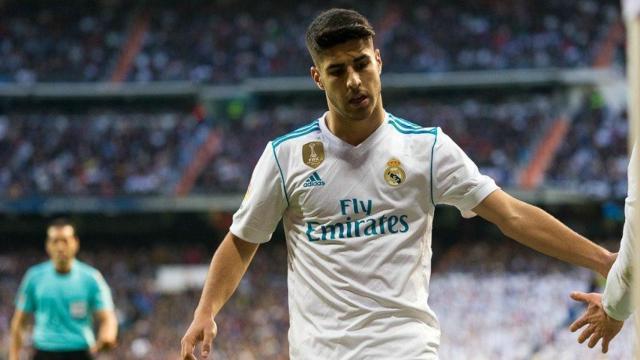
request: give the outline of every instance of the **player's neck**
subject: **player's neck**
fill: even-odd
[[[66,274],[70,273],[75,259],[71,259],[69,262],[63,263],[55,263],[54,261],[54,267],[57,273],[62,274]]]
[[[336,111],[329,111],[326,118],[326,124],[329,130],[337,137],[343,141],[351,145],[356,146],[365,141],[383,122],[386,115],[384,110],[381,105],[376,107],[369,118],[355,121],[341,117]]]

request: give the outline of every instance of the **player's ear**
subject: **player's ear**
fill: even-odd
[[[324,87],[321,80],[320,73],[318,69],[314,64],[310,69],[310,73],[311,77],[319,89],[323,90],[324,92]]]
[[[375,59],[378,65],[378,71],[380,75],[382,71],[382,69],[383,63],[381,57],[380,51],[379,49],[375,49]]]

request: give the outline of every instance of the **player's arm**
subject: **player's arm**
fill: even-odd
[[[606,277],[615,259],[616,255],[599,246],[573,231],[545,211],[539,208],[516,199],[501,190],[495,190],[473,209],[476,214],[497,225],[505,235],[525,245],[542,253],[573,264],[586,267],[595,271]]]
[[[216,251],[211,262],[201,297],[195,312],[193,321],[181,342],[181,359],[196,359],[193,354],[196,343],[203,341],[201,352],[205,358],[211,351],[211,342],[216,335],[217,329],[214,318],[236,289],[257,250],[259,244],[269,241],[288,204],[285,189],[284,178],[277,162],[277,150],[269,143],[255,167],[248,190],[240,207],[234,215],[230,230]]]
[[[603,310],[610,318],[621,322],[627,319],[631,314],[633,310],[633,303],[631,298],[632,280],[632,266],[635,253],[633,246],[635,236],[639,236],[638,232],[640,224],[632,224],[637,208],[637,199],[633,199],[636,204],[632,205],[629,196],[625,207],[626,219],[623,231],[623,235],[619,254],[608,275],[606,285],[602,295],[602,306]]]
[[[11,320],[10,335],[9,360],[19,360],[19,356],[22,346],[22,335],[25,330],[29,320],[30,314],[25,312],[21,310],[16,310]]]
[[[98,351],[110,349],[116,346],[117,340],[118,324],[114,309],[104,309],[94,312],[94,316],[98,323],[98,328],[97,339],[95,347],[95,351]]]
[[[620,331],[624,322],[631,314],[633,310],[631,298],[632,274],[633,259],[636,258],[636,252],[633,245],[635,237],[640,236],[640,224],[633,222],[638,210],[638,196],[637,192],[640,186],[639,174],[634,172],[635,168],[630,166],[628,174],[629,193],[625,202],[625,221],[619,254],[608,275],[606,285],[603,294],[593,293],[589,294],[578,292],[571,293],[571,297],[586,304],[587,308],[583,315],[571,325],[570,330],[574,332],[581,328],[586,326],[577,340],[581,343],[590,337],[589,347],[594,347],[602,337],[602,352],[607,353],[609,343]],[[632,153],[630,164],[638,163],[637,144]]]
[[[256,252],[259,245],[245,241],[229,232],[215,253],[211,262],[201,297],[194,314],[194,319],[182,340],[181,345],[182,359],[195,359],[193,352],[197,342],[202,341],[202,353],[205,358],[211,352],[211,344],[217,333],[217,328],[214,320],[219,311],[232,295],[240,282]]]
[[[634,222],[638,214],[640,204],[638,199],[640,187],[640,174],[636,173],[636,168],[630,164],[636,164],[640,161],[638,151],[639,151],[637,142],[631,155],[628,173],[628,195],[625,201],[625,220],[619,255],[610,272],[607,281],[602,300],[605,310],[610,317],[619,320],[624,320],[629,317],[632,311],[631,291],[632,281],[632,265],[637,257],[637,249],[633,248],[636,240],[640,235],[640,224]]]

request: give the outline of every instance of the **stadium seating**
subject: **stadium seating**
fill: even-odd
[[[548,173],[546,183],[563,188],[573,188],[598,199],[616,198],[620,199],[625,197],[627,193],[627,169],[629,161],[627,149],[628,125],[626,109],[617,109],[607,105],[599,92],[593,92],[584,102],[582,108],[575,117],[570,131],[565,142],[558,153],[552,167]]]
[[[32,83],[38,81],[110,81],[124,53],[133,56],[133,61],[124,62],[126,79],[136,82],[183,80],[218,84],[235,82],[251,77],[294,75],[306,76],[310,62],[303,38],[307,19],[315,13],[332,5],[338,6],[342,3],[306,2],[291,6],[279,6],[273,3],[251,3],[249,12],[248,2],[206,2],[202,1],[179,3],[152,2],[141,8],[125,0],[105,3],[67,2],[52,6],[46,2],[7,1],[0,5],[3,14],[8,14],[0,29],[0,82]],[[615,0],[570,2],[560,1],[502,3],[490,1],[427,2],[378,0],[361,9],[378,29],[377,40],[388,72],[437,72],[463,70],[565,67],[588,67],[594,63],[598,48],[612,25],[619,21],[619,4]],[[127,47],[129,37],[139,32],[144,34],[140,46]],[[139,21],[141,16],[150,21]]]
[[[40,195],[89,195],[106,197],[123,194],[148,194],[153,193],[172,194],[183,169],[202,140],[203,132],[207,132],[207,125],[199,122],[191,114],[167,111],[160,113],[125,112],[103,109],[96,109],[81,113],[52,112],[12,113],[0,116],[0,196],[7,198],[19,198]]]

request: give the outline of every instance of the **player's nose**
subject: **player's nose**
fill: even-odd
[[[350,89],[355,90],[359,89],[361,85],[361,81],[360,76],[357,71],[355,71],[350,66],[348,69],[347,85]]]

